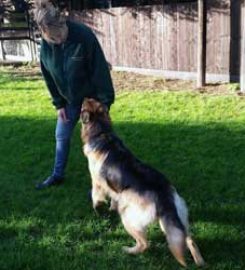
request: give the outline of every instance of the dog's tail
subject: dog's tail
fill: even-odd
[[[169,247],[170,250],[176,259],[182,266],[186,266],[185,257],[186,246],[190,251],[192,256],[195,262],[198,266],[204,266],[204,261],[197,246],[190,236],[188,230],[189,230],[188,217],[188,211],[184,200],[174,191],[173,195],[173,203],[171,203],[172,200],[165,202],[165,206],[163,209],[162,215],[159,219],[161,229],[165,232]]]

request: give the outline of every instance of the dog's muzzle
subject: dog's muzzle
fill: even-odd
[[[81,115],[80,115],[82,123],[85,124],[89,123],[90,119],[90,113],[86,110],[82,109],[81,111]]]

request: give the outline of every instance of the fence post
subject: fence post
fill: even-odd
[[[204,86],[206,81],[206,0],[198,0],[198,46],[197,65],[197,88],[200,88]]]
[[[0,59],[2,60],[6,60],[5,52],[3,44],[3,40],[0,40]]]
[[[241,92],[245,93],[245,20],[242,15],[241,17],[242,31],[241,43],[242,41],[241,49],[242,47],[241,54],[241,61],[240,78],[240,86]],[[245,5],[243,2],[242,9],[242,14],[245,14]]]

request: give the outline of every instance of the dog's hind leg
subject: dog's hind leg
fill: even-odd
[[[187,236],[186,238],[186,242],[187,246],[190,251],[193,258],[197,266],[204,266],[205,264],[205,262],[201,254],[197,245],[191,237],[192,236]]]
[[[112,199],[111,198],[109,211],[117,211],[118,209],[118,204],[116,200]]]
[[[147,248],[148,246],[145,234],[145,231],[142,231],[138,229],[131,227],[130,225],[124,224],[124,226],[126,230],[136,241],[136,245],[132,247],[123,247],[123,250],[128,253],[131,254],[136,254],[144,252]]]
[[[142,226],[142,224],[139,219],[136,222],[136,217],[130,214],[131,210],[127,209],[126,209],[124,213],[121,214],[122,224],[123,222],[124,227],[129,234],[135,239],[136,243],[136,245],[132,247],[124,247],[123,250],[128,253],[131,254],[136,254],[141,253],[147,249],[148,245],[145,232],[145,226]]]

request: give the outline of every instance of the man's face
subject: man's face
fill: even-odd
[[[43,40],[44,39],[49,43],[57,44],[61,44],[65,42],[67,38],[68,34],[68,28],[66,24],[65,23],[63,24],[49,24],[48,26],[42,27],[41,32]]]

